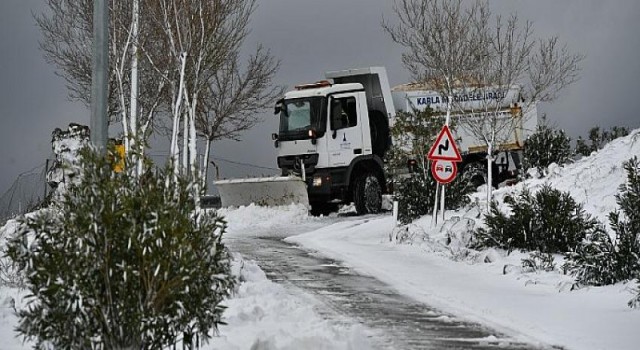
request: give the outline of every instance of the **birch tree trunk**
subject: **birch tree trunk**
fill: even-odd
[[[486,196],[487,200],[487,213],[489,213],[492,197],[492,174],[493,154],[492,156],[493,150],[493,141],[488,142],[487,155],[487,184],[486,182],[487,190]]]
[[[181,168],[183,174],[187,174],[187,170],[189,165],[189,122],[190,113],[184,113],[183,118],[183,124],[182,139],[183,143],[182,154],[182,170]],[[184,98],[186,99],[186,95]]]
[[[202,188],[206,193],[207,188],[208,174],[209,162],[211,143],[212,145],[212,140],[209,138],[207,138],[206,141],[205,151],[203,164],[200,177],[202,182]]]
[[[178,141],[179,125],[180,119],[182,112],[182,108],[181,106],[183,98],[183,93],[185,81],[185,71],[187,55],[184,51],[180,56],[181,69],[180,72],[180,80],[177,92],[175,93],[177,94],[173,111],[173,124],[171,146],[171,154],[170,154],[173,164],[174,170],[174,174],[177,176],[179,173],[178,150]]]
[[[140,147],[138,144],[138,121],[137,117],[138,101],[138,39],[139,7],[139,0],[133,0],[132,19],[132,24],[131,71],[130,111],[130,122],[131,126],[130,141],[130,148],[133,152],[133,165],[135,168],[135,173],[139,176],[141,175],[143,158],[141,156]]]
[[[197,151],[196,138],[195,113],[196,101],[195,99],[189,116],[189,156],[191,177],[193,182],[194,200],[195,204],[196,212],[200,210],[200,181],[198,177],[197,166]]]

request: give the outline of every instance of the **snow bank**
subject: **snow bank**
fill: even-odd
[[[549,167],[549,175],[540,179],[529,179],[511,187],[504,187],[494,192],[494,199],[501,202],[505,195],[519,193],[525,187],[536,193],[545,183],[563,192],[569,192],[576,201],[583,204],[586,211],[604,223],[608,223],[608,214],[618,208],[615,197],[621,184],[625,183],[627,174],[622,164],[634,156],[640,156],[640,129],[636,129],[627,136],[613,140],[601,150],[579,160],[574,163],[560,166],[554,164]],[[483,194],[479,193],[474,197],[484,201]]]
[[[236,208],[222,208],[217,210],[218,214],[223,216],[229,224],[230,228],[235,231],[248,227],[260,227],[265,228],[282,225],[291,225],[306,222],[314,219],[308,215],[308,210],[304,205],[298,204],[291,204],[286,206],[272,207],[265,207],[252,204],[248,206],[243,206]]]
[[[252,261],[236,260],[234,267],[243,282],[233,297],[226,303],[228,307],[224,314],[224,320],[228,325],[220,327],[220,336],[212,340],[211,349],[257,349],[261,350],[334,349],[372,349],[366,335],[361,327],[350,325],[335,325],[325,320],[314,311],[317,301],[307,296],[295,295],[281,285],[269,281],[262,270]]]

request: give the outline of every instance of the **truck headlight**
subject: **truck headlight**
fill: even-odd
[[[322,177],[318,176],[313,178],[313,183],[311,184],[315,187],[321,187],[322,185]]]

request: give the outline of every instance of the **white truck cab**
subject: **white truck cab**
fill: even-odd
[[[326,78],[331,79],[311,84],[298,85],[294,91],[290,91],[277,103],[276,113],[280,115],[279,133],[274,135],[278,151],[278,164],[284,176],[293,173],[303,176],[308,187],[309,201],[313,210],[322,211],[328,203],[354,201],[358,213],[373,213],[380,210],[382,194],[385,190],[385,178],[382,159],[390,145],[389,124],[395,115],[385,69],[381,67],[369,68],[326,73]]]

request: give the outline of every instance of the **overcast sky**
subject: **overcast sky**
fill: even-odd
[[[574,138],[587,132],[590,127],[597,125],[605,127],[620,125],[636,128],[640,127],[640,112],[637,104],[640,75],[640,0],[530,0],[526,1],[504,0],[490,0],[494,13],[509,14],[516,11],[521,18],[533,21],[536,34],[541,37],[557,35],[573,49],[586,55],[580,81],[564,91],[555,103],[541,106],[552,122],[564,129]],[[312,82],[323,77],[324,71],[367,66],[386,66],[392,85],[408,82],[409,77],[399,60],[403,49],[392,42],[379,25],[383,15],[393,20],[392,0],[269,0],[260,2],[251,22],[252,33],[245,46],[252,48],[259,42],[268,47],[282,63],[276,82],[289,87],[301,82]],[[43,163],[51,153],[50,133],[55,127],[65,128],[71,121],[89,125],[89,112],[84,106],[68,101],[63,80],[55,75],[53,67],[45,62],[38,48],[40,37],[31,13],[43,11],[43,0],[0,0],[0,164],[0,196],[20,173]],[[277,121],[271,113],[266,113],[264,123],[246,134],[243,142],[221,142],[213,147],[214,156],[275,169],[275,151],[270,136],[277,129]],[[242,172],[256,174],[270,172],[265,169],[242,167],[220,161],[222,174],[232,176]]]

